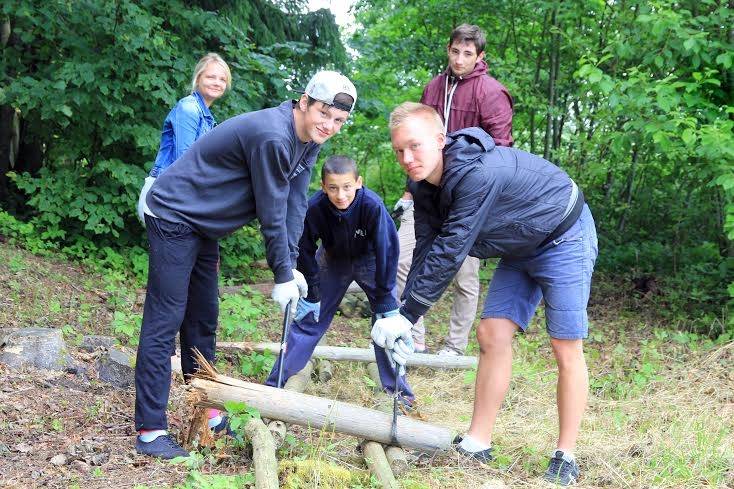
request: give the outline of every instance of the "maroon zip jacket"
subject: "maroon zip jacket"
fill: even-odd
[[[513,101],[508,90],[494,78],[487,74],[487,63],[481,59],[470,74],[460,79],[451,99],[447,133],[470,127],[480,127],[492,136],[496,145],[503,146],[513,146],[512,131]],[[443,120],[446,95],[446,79],[450,72],[448,67],[444,72],[433,78],[425,88],[420,102],[436,109]]]

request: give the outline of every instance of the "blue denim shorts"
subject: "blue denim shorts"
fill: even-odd
[[[594,221],[588,206],[585,205],[577,222],[565,233],[555,240],[538,249],[536,255],[520,258],[501,258],[491,281],[481,317],[510,319],[524,332],[527,328],[541,299],[545,300],[546,328],[551,337],[559,339],[582,339],[588,336],[587,307],[593,270],[598,251],[598,243]]]

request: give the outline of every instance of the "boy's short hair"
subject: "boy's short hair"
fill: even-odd
[[[438,130],[442,133],[444,132],[444,128],[443,123],[438,113],[433,107],[423,104],[414,102],[406,101],[397,106],[390,114],[389,123],[389,129],[392,131],[404,123],[407,118],[414,115],[424,117],[431,122],[435,123]]]
[[[331,155],[325,162],[321,170],[321,180],[324,181],[326,176],[332,174],[337,174],[341,175],[351,173],[354,175],[355,180],[360,177],[357,165],[355,161],[347,156],[339,155]]]
[[[477,55],[481,54],[484,50],[486,45],[486,37],[483,31],[477,25],[465,24],[461,24],[452,31],[448,45],[450,47],[455,42],[463,43],[466,42],[470,42],[474,44],[476,48]]]

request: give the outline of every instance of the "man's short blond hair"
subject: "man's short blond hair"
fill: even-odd
[[[390,115],[389,122],[389,129],[392,131],[401,125],[410,117],[416,116],[423,117],[428,121],[434,123],[438,131],[444,133],[443,123],[439,115],[434,108],[424,104],[409,101],[402,103],[395,108]]]

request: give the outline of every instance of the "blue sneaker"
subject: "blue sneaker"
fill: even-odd
[[[555,450],[544,475],[545,480],[564,486],[572,485],[576,483],[580,473],[579,467],[574,458],[569,457],[561,450]]]
[[[137,453],[167,460],[179,457],[188,457],[190,454],[186,451],[169,435],[162,435],[150,442],[145,442],[141,441],[139,435],[136,439],[136,449]]]
[[[462,455],[473,459],[481,463],[486,464],[493,460],[493,456],[492,454],[493,448],[491,447],[487,449],[476,452],[471,452],[466,450],[459,445],[464,437],[456,436],[453,441],[453,445],[455,449],[458,453]]]

